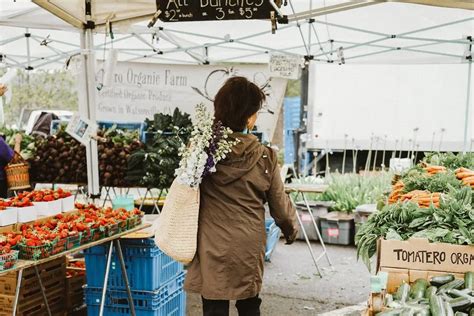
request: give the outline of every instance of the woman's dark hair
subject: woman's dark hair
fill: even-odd
[[[218,92],[214,101],[214,107],[215,111],[214,115],[216,121],[221,121],[223,125],[237,132],[242,131],[246,128],[248,118],[260,110],[266,97],[262,90],[256,85],[244,77],[233,77],[228,79]]]

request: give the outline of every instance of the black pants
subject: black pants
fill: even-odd
[[[7,198],[7,184],[6,179],[0,179],[0,198]]]
[[[202,297],[203,305],[203,316],[229,316],[229,300],[208,300]],[[236,303],[236,307],[238,311],[239,316],[260,316],[260,306],[262,301],[258,296],[251,298],[243,300],[238,300]]]

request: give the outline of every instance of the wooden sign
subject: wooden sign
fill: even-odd
[[[162,12],[159,19],[165,22],[192,21],[223,20],[270,19],[270,12],[275,10],[268,0],[158,0],[159,8]]]

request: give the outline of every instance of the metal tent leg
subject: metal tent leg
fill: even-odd
[[[107,257],[105,274],[104,278],[104,282],[102,292],[101,299],[100,303],[99,316],[103,316],[105,303],[105,298],[107,290],[108,280],[110,270],[110,266],[112,257],[113,246],[113,242],[110,242],[109,245],[108,255]]]
[[[37,265],[34,266],[36,276],[38,280],[43,298],[46,308],[47,312],[47,315],[51,316],[51,313],[47,297],[45,292],[45,288],[44,288],[42,283],[40,274],[39,274]]]
[[[114,243],[121,267],[122,275],[124,281],[129,303],[130,310],[130,314],[134,316],[136,315],[134,305],[134,303],[131,291],[127,274],[126,266],[125,264],[121,246],[119,239],[115,239]]]
[[[13,305],[13,312],[12,316],[16,316],[17,312],[18,303],[19,299],[19,296],[21,288],[22,277],[23,273],[23,269],[22,269],[18,271],[17,283],[16,287],[14,300]]]
[[[324,255],[326,258],[332,270],[334,271],[334,268],[327,252],[327,249],[317,224],[314,218],[313,213],[310,206],[308,201],[304,193],[301,193],[303,200],[308,211],[310,215],[315,229],[321,245],[323,249],[323,252],[319,258]]]
[[[307,235],[306,231],[300,217],[298,210],[296,208],[296,213],[299,224],[302,231],[312,258],[315,266],[318,272],[318,275],[322,278],[323,276],[321,271],[317,262],[318,261],[315,256],[309,239]]]

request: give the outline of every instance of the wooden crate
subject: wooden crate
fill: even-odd
[[[64,280],[66,272],[66,265],[65,258],[62,257],[38,266],[38,271],[44,286],[46,287],[53,283],[57,283],[60,279]],[[39,289],[39,285],[34,268],[28,268],[23,271],[21,286],[21,294],[28,295],[26,294]],[[0,294],[14,295],[16,290],[18,274],[18,272],[10,272],[0,278]]]
[[[75,275],[77,276],[67,277],[66,280],[66,310],[69,312],[83,305],[84,305],[84,291],[83,287],[86,283],[85,275]]]
[[[64,315],[65,307],[64,293],[65,287],[66,262],[64,257],[39,265],[37,268],[43,284],[50,308],[54,315]],[[40,286],[34,268],[28,268],[23,271],[21,286],[18,301],[17,315],[45,315],[47,314]],[[17,283],[18,272],[11,272],[0,278],[0,316],[12,315],[13,310],[13,304]]]
[[[40,295],[36,298],[24,301],[18,303],[17,315],[22,316],[43,315],[47,315],[46,305],[45,304],[41,292]],[[48,304],[53,315],[65,315],[64,296],[64,289],[59,288],[52,291],[45,291],[48,300]],[[0,295],[0,316],[9,316],[13,314],[13,310],[14,295]]]

